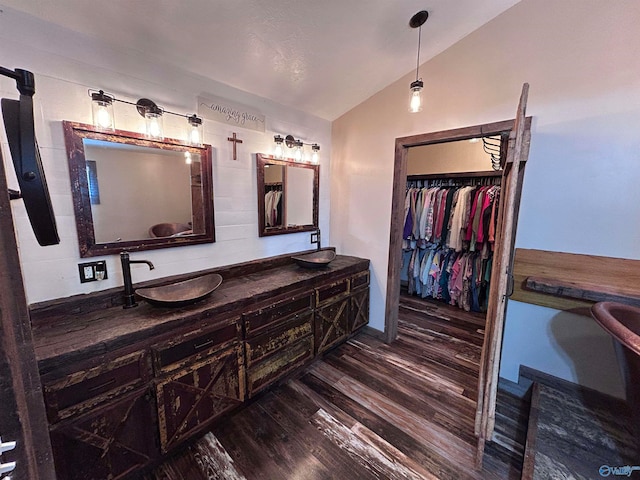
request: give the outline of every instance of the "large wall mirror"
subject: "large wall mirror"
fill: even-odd
[[[211,242],[215,240],[214,228],[211,156],[211,146],[195,147],[176,140],[153,141],[140,134],[123,131],[105,132],[88,125],[64,121],[64,129],[81,258],[121,252],[153,249]]]
[[[257,154],[256,158],[257,172],[258,206],[259,222],[259,236],[266,236],[316,230],[318,227],[319,171],[319,165],[308,164],[285,160],[279,160],[265,154]]]

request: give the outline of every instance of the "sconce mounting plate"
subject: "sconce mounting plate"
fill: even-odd
[[[139,114],[143,117],[145,117],[146,112],[159,110],[157,104],[151,100],[146,98],[140,98],[136,103],[136,108]]]

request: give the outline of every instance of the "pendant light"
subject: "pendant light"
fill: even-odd
[[[428,18],[429,14],[426,10],[422,10],[414,15],[410,20],[409,24],[411,28],[418,28],[419,32],[417,53],[416,72],[416,80],[410,84],[411,95],[410,99],[409,112],[414,113],[422,111],[422,105],[421,92],[424,85],[422,80],[419,76],[420,55],[421,37],[421,28]]]

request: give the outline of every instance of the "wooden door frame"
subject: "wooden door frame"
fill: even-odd
[[[395,144],[394,174],[392,204],[390,232],[390,240],[387,287],[385,309],[385,320],[384,339],[386,343],[390,343],[397,337],[400,288],[400,275],[402,256],[401,250],[404,221],[403,215],[406,190],[408,149],[412,147],[457,141],[486,136],[492,136],[504,134],[509,135],[515,125],[515,119],[508,120],[467,127],[397,138]],[[527,117],[526,125],[529,129],[531,122],[531,117]],[[496,293],[495,288],[489,294]]]
[[[55,480],[55,475],[49,433],[41,384],[33,342],[31,326],[21,270],[12,214],[1,152],[0,153],[0,433],[3,442],[16,441],[15,449],[4,453],[0,459],[0,464],[16,460],[16,468],[9,476],[18,479]]]

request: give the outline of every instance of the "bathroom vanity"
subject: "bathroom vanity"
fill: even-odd
[[[177,308],[159,307],[140,301],[137,308],[123,309],[120,288],[32,305],[31,312],[35,349],[42,381],[56,468],[59,479],[119,479],[152,464],[165,454],[179,447],[209,428],[214,421],[339,343],[368,323],[369,305],[369,260],[339,255],[324,269],[305,269],[295,264],[288,254],[261,260],[165,279],[169,283],[213,272],[222,275],[224,283],[208,297],[194,304]],[[156,280],[136,287],[163,283]]]

